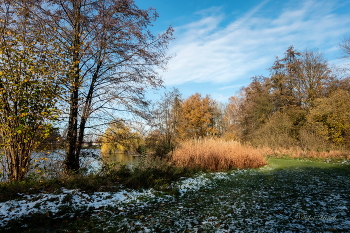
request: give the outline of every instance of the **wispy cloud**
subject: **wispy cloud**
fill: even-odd
[[[251,10],[242,17],[235,21],[230,26],[231,29],[238,29],[244,27],[244,23],[245,24],[268,2],[271,0],[266,0],[264,1],[263,1],[258,5]]]
[[[239,84],[235,85],[226,86],[216,89],[219,90],[234,89],[240,88],[248,84]]]
[[[177,28],[177,40],[171,45],[170,53],[177,56],[169,62],[169,71],[163,74],[166,85],[176,85],[188,82],[196,82],[201,83],[205,82],[222,83],[234,82],[245,83],[252,76],[267,73],[266,69],[271,66],[276,55],[281,55],[291,45],[300,50],[318,48],[322,51],[328,49],[332,50],[350,30],[350,14],[335,14],[336,2],[308,0],[301,1],[297,4],[291,1],[280,12],[277,16],[271,17],[266,13],[265,17],[260,11],[268,12],[268,8],[264,8],[270,1],[264,1],[241,17],[227,23],[227,16],[216,8],[209,14],[210,10],[204,11],[202,19]]]

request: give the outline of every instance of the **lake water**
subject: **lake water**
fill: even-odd
[[[136,156],[132,156],[125,153],[120,153],[116,152],[118,153],[107,154],[109,155],[103,155],[102,158],[104,162],[108,163],[112,163],[117,162],[125,164],[131,164],[137,161],[138,159],[138,157]]]
[[[116,163],[131,164],[137,161],[138,157],[133,156],[123,153],[115,153],[104,155],[103,156],[100,149],[82,149],[82,155],[80,158],[80,164],[81,168],[86,168],[88,172],[96,172],[100,170],[104,162],[107,163]],[[54,151],[40,152],[32,154],[32,160],[30,168],[29,173],[35,173],[41,170],[49,171],[48,176],[53,177],[57,176],[62,171],[63,163],[65,156],[65,150],[56,150]],[[6,177],[6,170],[4,174],[0,175],[0,181],[5,181]]]
[[[102,154],[100,149],[84,149],[81,151],[80,164],[83,169],[85,167],[92,171],[95,170],[95,171],[99,170],[102,166],[103,163],[114,163],[131,164],[137,161],[138,157],[132,156],[125,153],[118,153]],[[61,163],[64,161],[65,157],[65,151],[61,150],[57,150],[48,154],[44,152],[38,153],[35,156],[39,158],[41,157],[45,157],[45,156],[51,160],[52,161],[58,161],[56,162]]]

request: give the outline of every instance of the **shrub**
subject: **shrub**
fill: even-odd
[[[264,146],[272,148],[291,148],[297,146],[297,140],[291,136],[293,129],[293,122],[287,114],[277,112],[271,116],[267,123],[253,133],[252,134],[250,140],[251,143],[256,146]]]
[[[169,151],[170,152],[174,149],[174,145],[170,144],[172,143],[165,142],[163,142],[155,148],[155,155],[160,158],[165,158],[168,153],[169,155]]]

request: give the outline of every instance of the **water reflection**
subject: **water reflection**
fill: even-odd
[[[129,164],[137,161],[138,157],[137,156],[133,156],[126,153],[118,152],[106,153],[102,153],[100,149],[83,149],[81,152],[80,160],[81,166],[92,165],[97,168],[97,167],[101,162],[110,163],[116,163],[114,162]],[[48,158],[49,161],[54,161],[62,164],[65,158],[65,151],[63,150],[56,150],[54,151],[33,153],[32,158],[35,159],[44,158]]]
[[[110,163],[114,163],[118,162],[124,164],[131,164],[137,161],[138,159],[138,157],[137,156],[133,156],[126,153],[118,152],[114,152],[116,153],[111,153],[105,154],[107,153],[102,154],[102,156],[103,162]]]
[[[65,150],[58,150],[41,152],[37,152],[32,154],[32,165],[30,168],[29,172],[33,172],[35,169],[42,168],[51,172],[55,172],[59,175],[62,171],[65,158]],[[102,166],[102,160],[101,151],[98,149],[82,149],[80,159],[79,157],[80,167],[87,169],[88,173],[96,172],[100,170]]]
[[[32,154],[32,158],[28,174],[43,174],[42,172],[44,171],[46,177],[57,177],[62,173],[64,160],[65,160],[65,150],[53,150],[55,151],[35,152]],[[124,153],[114,153],[102,154],[100,149],[83,149],[80,158],[80,164],[81,168],[85,168],[88,173],[92,173],[100,171],[102,167],[103,163],[114,163],[131,164],[137,161],[139,157],[134,156]],[[5,161],[0,162],[0,182],[6,181],[7,177],[7,172],[6,167],[3,167]]]

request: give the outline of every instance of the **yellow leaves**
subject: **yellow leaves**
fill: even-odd
[[[111,151],[135,151],[138,147],[139,145],[143,143],[143,138],[139,134],[131,132],[130,128],[126,126],[123,122],[119,121],[114,121],[116,122],[111,123],[109,127],[106,131],[102,139],[102,149],[103,153]]]
[[[321,136],[329,138],[332,142],[337,143],[343,143],[344,141],[343,136],[348,129],[349,131],[350,125],[348,124],[349,120],[350,105],[349,100],[350,96],[349,93],[343,90],[336,90],[330,97],[318,99],[315,102],[315,107],[310,110],[308,117],[308,123],[315,128],[316,132]]]
[[[22,114],[21,112],[20,117],[24,117],[30,114],[26,112],[23,113]]]

